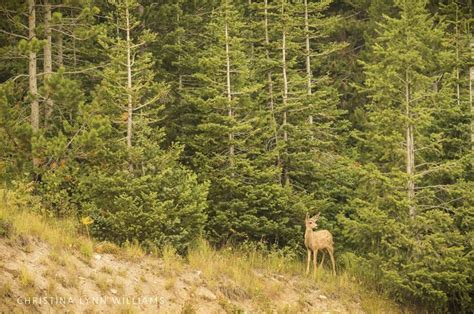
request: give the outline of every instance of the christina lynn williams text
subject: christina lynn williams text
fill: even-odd
[[[84,296],[75,298],[76,297],[42,296],[35,296],[31,297],[17,297],[17,304],[30,305],[65,305],[74,304],[85,305],[89,304],[100,305],[114,304],[121,305],[158,305],[164,303],[164,298],[157,296],[143,296],[139,297],[127,296],[116,296],[110,297],[106,296],[96,297],[88,297]]]

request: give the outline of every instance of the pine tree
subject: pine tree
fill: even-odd
[[[109,18],[117,23],[112,25],[118,32],[112,37],[101,37],[101,43],[110,58],[110,63],[104,70],[103,74],[104,78],[98,91],[96,100],[103,104],[104,112],[114,117],[116,130],[119,134],[123,132],[126,139],[126,145],[129,156],[128,169],[133,172],[135,160],[134,154],[140,154],[139,150],[133,149],[136,136],[138,142],[143,138],[135,133],[157,124],[162,107],[159,102],[167,92],[167,87],[155,81],[152,69],[152,58],[150,53],[140,50],[141,47],[154,40],[155,35],[147,30],[138,32],[139,22],[133,13],[137,10],[138,5],[136,1],[126,1],[115,2],[115,8]]]
[[[367,163],[361,172],[359,197],[352,200],[356,218],[351,220],[339,215],[345,227],[345,235],[350,242],[360,244],[370,237],[372,242],[361,246],[365,262],[382,270],[371,275],[373,280],[381,280],[399,299],[413,299],[430,307],[447,308],[449,298],[456,298],[463,307],[469,303],[468,290],[468,259],[458,253],[463,252],[463,238],[454,224],[449,203],[453,201],[445,192],[456,186],[446,180],[446,174],[458,175],[460,162],[438,158],[445,137],[443,133],[433,129],[441,112],[456,104],[453,84],[441,78],[451,76],[453,54],[443,46],[444,24],[436,24],[425,7],[427,2],[396,1],[400,16],[394,17],[386,16],[364,65],[366,78],[365,85],[370,102],[367,106],[368,116],[367,129],[361,146],[362,158]],[[432,254],[437,254],[437,265],[431,264]],[[434,279],[441,271],[444,275],[442,281]],[[441,183],[438,179],[445,176]]]

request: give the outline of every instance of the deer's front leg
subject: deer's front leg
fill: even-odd
[[[314,252],[314,258],[313,262],[314,268],[314,272],[316,275],[317,267],[317,261],[318,249],[315,249]]]
[[[309,274],[310,263],[311,259],[311,255],[312,253],[310,249],[307,249],[307,263],[306,274]]]

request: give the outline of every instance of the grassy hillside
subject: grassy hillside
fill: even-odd
[[[0,250],[2,257],[0,264],[0,312],[31,311],[45,312],[66,310],[92,312],[100,310],[109,311],[138,312],[191,313],[234,312],[238,311],[287,313],[306,312],[320,313],[329,312],[356,313],[392,313],[403,312],[394,303],[366,288],[349,272],[341,272],[335,277],[328,271],[321,270],[316,276],[304,276],[304,261],[276,253],[269,252],[252,245],[215,250],[204,241],[198,241],[186,256],[178,256],[172,247],[164,247],[159,251],[145,253],[138,244],[129,244],[119,247],[111,243],[94,241],[87,237],[84,227],[72,220],[57,220],[32,212],[35,202],[34,198],[3,192],[0,213]]]

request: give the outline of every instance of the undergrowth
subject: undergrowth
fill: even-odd
[[[358,277],[357,266],[340,258],[340,264],[344,263],[346,268],[339,271],[336,277],[328,270],[321,269],[315,274],[305,276],[305,261],[300,257],[279,249],[269,249],[257,243],[245,243],[238,246],[228,246],[217,250],[201,239],[196,241],[185,257],[180,256],[172,246],[166,246],[153,252],[152,256],[159,256],[163,262],[164,268],[163,276],[168,278],[170,290],[174,285],[174,278],[187,268],[199,271],[206,280],[207,286],[215,291],[219,291],[230,300],[241,301],[251,301],[264,311],[285,292],[285,284],[290,281],[301,291],[316,291],[333,299],[337,299],[350,310],[355,310],[354,305],[359,303],[363,310],[369,313],[399,313],[399,307],[364,282]],[[57,251],[74,253],[79,252],[79,256],[86,261],[92,258],[94,253],[112,254],[131,262],[138,262],[147,254],[137,241],[127,242],[121,246],[108,242],[97,242],[87,237],[78,221],[73,218],[56,219],[42,214],[37,199],[26,191],[14,192],[0,189],[0,236],[13,240],[19,237],[35,237],[47,243]],[[33,286],[25,270],[21,276],[24,286]],[[237,308],[228,301],[223,300],[219,302],[230,308]],[[306,300],[302,299],[299,303],[302,311]],[[106,282],[102,282],[101,289],[107,289]],[[5,294],[9,291],[4,288],[1,293]],[[286,312],[285,308],[274,310]]]

